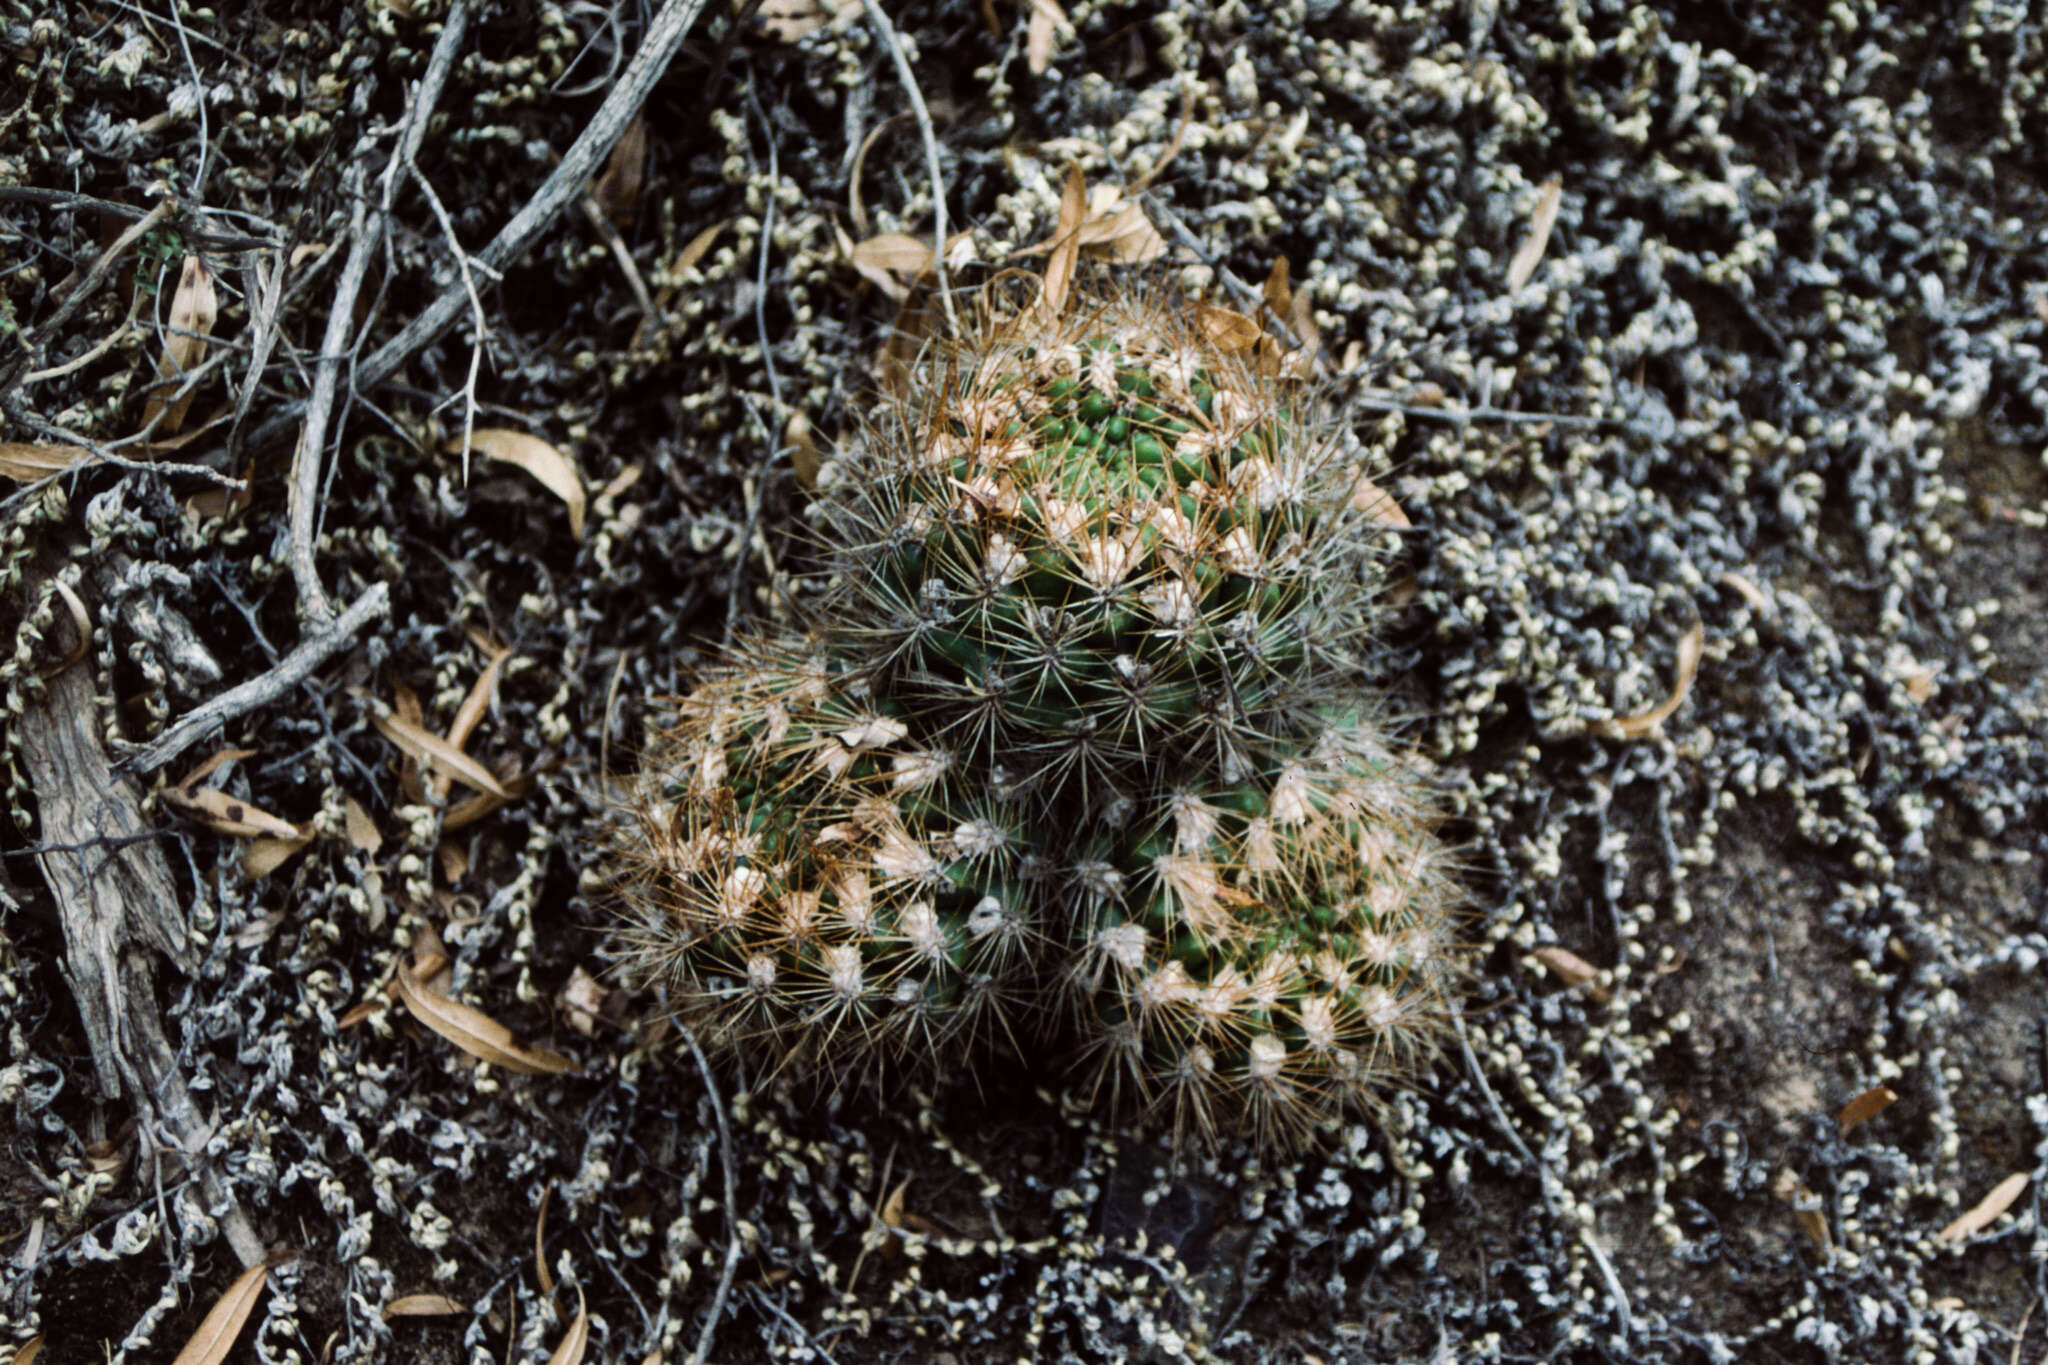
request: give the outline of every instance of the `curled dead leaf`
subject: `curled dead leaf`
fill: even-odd
[[[157,368],[158,379],[145,404],[144,427],[154,426],[155,436],[173,435],[182,425],[195,393],[177,394],[179,376],[199,365],[218,315],[218,302],[212,276],[197,256],[186,256],[166,324],[164,351]]]
[[[61,579],[51,579],[53,592],[64,601],[74,627],[73,643],[56,663],[38,670],[38,676],[47,679],[65,671],[84,658],[90,647],[93,636],[91,620],[86,607],[73,588]]]
[[[385,1322],[402,1317],[465,1315],[470,1311],[467,1306],[445,1295],[428,1293],[399,1296],[384,1306],[380,1314]]]
[[[1672,691],[1664,701],[1642,712],[1600,723],[1593,727],[1595,732],[1619,739],[1636,739],[1650,732],[1681,707],[1693,686],[1704,650],[1705,632],[1703,623],[1695,622],[1680,640],[1677,653],[1677,671]]]
[[[493,428],[471,432],[471,444],[488,458],[523,469],[563,502],[567,509],[572,536],[581,539],[586,512],[586,493],[579,475],[568,458],[548,442],[516,430]],[[460,452],[463,447],[462,435],[456,434],[443,443],[443,451]]]
[[[617,988],[608,988],[579,964],[573,970],[569,981],[556,996],[556,1003],[568,1025],[583,1037],[593,1037],[596,1024],[601,1021],[617,1026],[624,1020],[625,993]]]
[[[1838,1113],[1839,1132],[1844,1135],[1856,1126],[1880,1113],[1896,1101],[1899,1096],[1886,1086],[1877,1086],[1860,1094],[1843,1106]]]
[[[1078,237],[1082,252],[1091,258],[1105,260],[1118,264],[1140,264],[1158,259],[1167,253],[1166,243],[1141,206],[1135,203],[1122,203],[1105,214],[1083,225]]]
[[[574,1062],[551,1051],[522,1044],[510,1030],[481,1011],[429,990],[411,968],[399,967],[394,980],[401,1000],[419,1022],[479,1060],[527,1075],[564,1074],[575,1070]]]
[[[225,1360],[252,1311],[268,1279],[269,1266],[259,1264],[244,1271],[219,1298],[174,1360],[174,1365],[218,1365]]]
[[[1945,1243],[1960,1241],[1988,1227],[2017,1200],[2030,1181],[2025,1173],[2013,1173],[2000,1182],[1976,1205],[1941,1230],[1935,1240]]]

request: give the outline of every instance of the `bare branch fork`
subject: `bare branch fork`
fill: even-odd
[[[581,134],[531,200],[471,260],[486,271],[500,271],[524,253],[563,209],[577,200],[664,73],[707,0],[664,0],[635,56]],[[451,285],[389,341],[355,366],[352,378],[357,389],[374,387],[390,376],[416,352],[443,335],[470,303],[466,280]],[[313,397],[301,405],[288,405],[252,432],[250,444],[258,448],[280,441],[303,414],[308,431],[315,427]],[[296,470],[294,488],[306,487],[308,561],[303,567],[296,557],[298,511],[295,504],[293,572],[303,598],[310,578],[311,492],[318,488],[318,471]],[[347,338],[346,309],[337,307],[322,354],[323,366],[341,354]],[[421,87],[422,103],[440,55],[439,43]],[[330,375],[324,409],[332,409],[334,379]],[[350,284],[350,306],[362,283],[359,277]],[[324,431],[327,413],[322,409],[318,426]]]
[[[467,0],[457,0],[451,6],[425,72],[407,110],[404,131],[385,171],[382,201],[374,214],[368,210],[360,162],[350,168],[349,189],[354,206],[350,230],[350,251],[339,281],[315,368],[294,464],[290,509],[290,563],[304,618],[314,627],[325,625],[335,614],[319,578],[314,556],[322,460],[330,412],[336,395],[342,358],[354,351],[350,341],[355,303],[388,223],[398,170],[412,161],[424,137],[427,123],[444,87],[468,23]]]

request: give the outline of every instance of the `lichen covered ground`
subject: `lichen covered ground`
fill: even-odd
[[[627,68],[647,21],[629,6],[496,6],[474,16],[409,173],[385,174],[445,8],[392,1],[358,6],[0,6],[0,439],[15,449],[135,433],[188,255],[210,269],[219,307],[175,469],[93,467],[0,485],[0,662],[11,826],[0,891],[0,1352],[42,1333],[49,1359],[171,1360],[243,1267],[221,1231],[229,1198],[275,1260],[236,1350],[266,1361],[549,1359],[583,1309],[590,1359],[693,1359],[714,1300],[710,1360],[2037,1361],[2048,1348],[2048,833],[2048,115],[2048,40],[2025,5],[1776,4],[1234,3],[889,5],[930,117],[963,282],[1041,263],[1068,165],[1139,206],[1172,254],[1092,278],[1177,281],[1237,308],[1282,257],[1308,300],[1331,388],[1413,526],[1377,674],[1442,783],[1474,893],[1478,988],[1436,1074],[1312,1158],[1283,1163],[1231,1146],[1175,1168],[1158,1132],[1107,1126],[1057,1071],[992,1065],[920,1090],[820,1092],[698,1064],[643,997],[605,995],[604,910],[591,893],[611,796],[657,709],[734,623],[772,613],[806,558],[798,415],[825,450],[856,427],[898,308],[872,239],[934,227],[925,145],[894,63],[860,4],[709,6],[643,110],[645,180],[609,174],[512,262],[468,271],[488,333],[478,353],[455,243],[478,252],[530,198]],[[191,972],[159,971],[156,1007],[211,1134],[196,1165],[165,1158],[102,1086],[65,970],[65,922],[37,867],[39,801],[15,726],[72,640],[63,583],[95,625],[84,655],[116,755],[285,655],[305,633],[288,529],[293,443],[359,202],[391,214],[346,332],[358,361],[450,290],[464,299],[455,329],[336,402],[314,565],[338,604],[385,583],[391,608],[285,695],[241,714],[141,784],[190,931]],[[383,990],[438,950],[444,991],[575,1065],[560,1075],[484,1069]],[[463,746],[513,798],[465,824],[399,738],[448,734],[500,646],[494,697]],[[589,499],[583,527],[528,468],[459,452],[469,391],[476,430],[523,430],[569,458]],[[268,871],[189,796],[203,786],[311,835]],[[84,286],[68,283],[168,194],[177,205]],[[1980,1231],[1950,1226],[2014,1175],[2027,1183]],[[1556,216],[1534,270],[1513,268],[1554,180]],[[199,469],[248,479],[247,506],[222,508]],[[166,790],[221,747],[254,750],[178,792]],[[1882,1085],[1897,1101],[1846,1128],[1841,1108]],[[427,1293],[453,1311],[388,1318],[393,1301]]]

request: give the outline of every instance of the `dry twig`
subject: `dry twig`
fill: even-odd
[[[466,29],[469,8],[464,0],[457,0],[451,6],[421,82],[407,108],[404,132],[385,171],[385,191],[380,209],[372,215],[364,197],[360,162],[350,168],[348,192],[355,205],[350,228],[351,245],[329,316],[306,405],[298,450],[294,460],[290,508],[290,562],[304,617],[315,627],[325,624],[335,614],[314,565],[313,549],[320,496],[321,469],[329,416],[337,390],[342,358],[353,351],[350,340],[355,302],[386,227],[398,168],[411,163],[424,137],[429,118],[445,84]]]
[[[691,1365],[704,1365],[708,1361],[718,1321],[731,1290],[741,1252],[740,1227],[737,1212],[737,1190],[732,1139],[724,1103],[704,1053],[694,1034],[685,1029],[683,1035],[703,1079],[712,1105],[719,1134],[724,1184],[723,1192],[729,1239],[719,1283],[703,1324]]]
[[[307,679],[327,658],[345,646],[364,625],[387,614],[390,594],[386,585],[378,582],[363,592],[348,608],[329,622],[311,631],[295,649],[264,673],[210,699],[169,726],[155,741],[122,759],[119,768],[146,773],[163,767],[200,739],[244,713],[277,700]]]

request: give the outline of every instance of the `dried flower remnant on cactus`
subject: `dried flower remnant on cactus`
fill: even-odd
[[[1154,1109],[1181,1139],[1236,1131],[1287,1149],[1425,1064],[1457,990],[1459,898],[1420,773],[1396,749],[1357,682],[1378,612],[1386,523],[1354,505],[1359,461],[1309,391],[1238,334],[1166,295],[1113,289],[1050,308],[991,292],[966,336],[934,340],[820,482],[829,587],[806,637],[754,644],[712,671],[647,756],[618,886],[627,911],[620,952],[631,976],[667,985],[670,1005],[712,1042],[815,1074],[954,1071],[999,1047],[1056,1040],[1096,1095]]]

